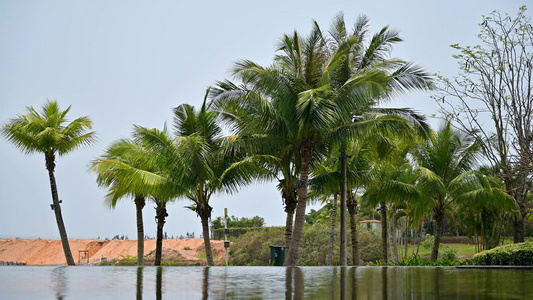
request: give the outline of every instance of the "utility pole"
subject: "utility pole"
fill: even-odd
[[[225,229],[224,233],[225,237],[224,243],[225,251],[225,259],[226,267],[228,264],[228,251],[230,244],[230,243],[228,240],[228,236],[229,230],[227,226],[227,222],[228,216],[227,208],[225,208],[224,211],[225,215],[225,219],[224,223]]]

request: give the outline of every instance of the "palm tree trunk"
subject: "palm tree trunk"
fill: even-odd
[[[397,212],[394,210],[393,214],[392,212],[391,228],[392,248],[392,259],[395,264],[398,260],[398,246],[397,227]]]
[[[382,258],[384,263],[387,264],[388,262],[388,245],[387,240],[388,242],[387,233],[388,235],[387,228],[387,207],[385,202],[381,202],[380,209],[381,218],[382,226]]]
[[[442,230],[444,215],[442,209],[438,208],[436,208],[435,217],[436,226],[435,231],[434,243],[432,251],[431,258],[433,260],[437,260],[438,258],[438,254],[440,245],[440,241],[442,232]]]
[[[142,196],[136,196],[134,201],[136,206],[137,231],[137,266],[144,266],[144,236],[143,217],[142,210],[145,205],[145,198]]]
[[[285,197],[284,199],[285,203],[285,211],[287,215],[286,217],[285,236],[285,248],[286,253],[290,253],[290,247],[292,239],[293,223],[294,213],[296,208],[297,202],[295,193],[292,193],[293,195]]]
[[[301,151],[301,159],[300,182],[298,190],[298,200],[291,244],[288,263],[287,266],[296,266],[297,264],[300,246],[303,235],[305,219],[307,199],[307,193],[309,174],[310,163],[313,153],[312,145],[304,144]]]
[[[331,222],[330,231],[330,235],[328,247],[327,265],[332,265],[332,259],[333,249],[335,238],[335,226],[336,222],[337,206],[337,195],[335,192],[332,207]]]
[[[404,258],[407,258],[408,253],[409,241],[409,220],[407,216],[406,215],[406,219],[405,236],[405,247]]]
[[[162,200],[159,199],[155,201],[157,205],[156,210],[157,229],[156,248],[155,259],[154,266],[160,266],[162,259],[162,249],[163,235],[163,231],[165,220],[168,215],[166,209],[166,203]]]
[[[352,194],[350,193],[350,197],[348,204],[348,210],[350,217],[351,238],[352,246],[352,265],[354,266],[358,266],[359,264],[360,259],[358,241],[357,223],[356,218],[357,202],[354,198]]]
[[[202,230],[206,255],[207,265],[210,266],[214,266],[214,262],[212,250],[209,235],[209,218],[202,214],[201,216]]]
[[[340,266],[347,266],[347,257],[346,253],[347,249],[346,244],[346,238],[347,236],[346,231],[346,226],[347,192],[347,158],[346,147],[342,148],[340,157],[341,167],[341,174],[342,178],[341,193],[340,218],[341,216],[340,249]]]
[[[58,195],[54,172],[55,166],[55,154],[45,154],[46,167],[48,171],[51,189],[53,204],[51,206],[55,213],[56,220],[58,227],[61,241],[67,264],[68,265],[75,265],[75,264],[70,248],[68,239],[67,234],[61,212],[61,208]]]

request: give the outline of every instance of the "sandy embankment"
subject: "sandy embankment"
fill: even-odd
[[[59,265],[66,264],[64,255],[60,240],[34,239],[35,240],[17,239],[0,239],[0,262],[10,262],[25,263],[28,265]],[[87,264],[87,258],[84,251],[88,251],[89,257],[89,263],[99,263],[103,257],[109,260],[121,259],[121,255],[129,255],[136,256],[137,252],[137,240],[111,240],[105,241],[101,240],[71,239],[70,244],[71,251],[76,263]],[[199,264],[205,265],[205,259],[199,259],[199,255],[204,253],[203,239],[163,240],[163,253],[173,250],[177,251],[178,256],[184,263]],[[216,240],[212,240],[211,244],[215,257],[215,265],[221,265],[224,261],[224,248],[223,241]],[[145,245],[144,254],[146,255],[155,250],[156,240],[145,240]]]

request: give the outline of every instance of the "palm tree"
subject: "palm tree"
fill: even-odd
[[[188,181],[184,184],[185,190],[184,195],[194,203],[190,207],[200,217],[202,225],[202,231],[206,253],[207,265],[214,265],[213,255],[210,240],[209,221],[211,217],[212,208],[209,203],[212,195],[217,192],[234,193],[238,188],[253,180],[247,168],[232,167],[233,164],[242,158],[240,150],[232,145],[236,137],[223,137],[222,129],[217,122],[220,114],[211,108],[207,102],[208,90],[201,108],[197,112],[192,105],[184,104],[174,108],[174,127],[179,146],[182,151],[180,155],[185,178],[181,179]]]
[[[211,105],[219,110],[221,118],[229,124],[234,134],[238,137],[235,141],[247,153],[248,157],[234,165],[241,167],[246,166],[254,173],[254,177],[261,181],[276,180],[278,183],[277,187],[280,191],[286,214],[285,239],[286,254],[288,252],[291,244],[293,219],[297,203],[296,186],[298,181],[299,167],[297,159],[297,146],[294,140],[296,134],[294,126],[288,122],[290,114],[286,111],[281,111],[274,105],[268,92],[263,91],[252,84],[245,84],[238,86],[231,82],[226,80],[211,89]],[[261,71],[276,73],[276,69]],[[276,78],[274,74],[262,75]],[[244,78],[240,78],[244,81],[249,82]],[[243,74],[237,72],[237,76]]]
[[[1,134],[5,136],[10,142],[27,154],[31,154],[37,152],[43,153],[45,157],[45,164],[49,177],[53,202],[51,206],[55,213],[57,223],[66,259],[68,265],[75,265],[71,252],[65,227],[62,216],[60,204],[54,172],[56,165],[56,155],[61,156],[69,153],[83,145],[89,145],[96,140],[94,131],[86,131],[92,128],[92,121],[87,117],[80,117],[68,123],[67,115],[70,110],[70,105],[66,110],[61,111],[57,102],[48,100],[43,106],[41,114],[32,107],[27,107],[27,113],[23,115],[19,115],[11,120],[2,127]]]
[[[291,35],[284,35],[280,43],[278,54],[273,65],[264,67],[247,60],[238,61],[234,69],[234,75],[244,83],[245,89],[266,98],[256,108],[257,118],[251,122],[256,133],[278,141],[285,141],[295,155],[293,161],[299,172],[299,180],[296,184],[298,201],[291,245],[289,252],[288,264],[296,265],[303,227],[309,178],[309,168],[313,160],[317,160],[326,150],[325,138],[335,129],[338,141],[354,135],[353,130],[342,126],[351,122],[354,115],[374,105],[379,97],[412,88],[427,87],[429,77],[417,67],[396,59],[385,60],[381,53],[389,51],[391,43],[400,39],[385,28],[373,40],[370,46],[376,51],[376,55],[367,57],[361,56],[359,50],[363,49],[358,40],[366,30],[366,22],[355,29],[356,34],[347,34],[339,28],[332,30],[340,33],[330,38],[324,34],[315,21],[311,34],[305,39],[296,32]],[[399,125],[391,122],[386,130],[397,130]],[[367,137],[377,125],[367,125],[366,129]],[[406,120],[400,120],[401,126],[406,127]],[[250,99],[243,97],[244,103]],[[359,70],[355,66],[362,66]]]
[[[163,229],[167,215],[166,204],[179,191],[179,187],[163,173],[163,169],[168,163],[166,152],[161,149],[153,148],[149,142],[152,137],[156,137],[161,141],[167,141],[171,151],[176,152],[165,130],[149,129],[135,125],[134,139],[122,139],[115,142],[107,149],[103,157],[95,159],[92,163],[92,171],[98,174],[97,181],[99,185],[109,187],[110,191],[106,197],[108,203],[113,209],[117,204],[118,200],[124,197],[132,197],[136,206],[138,247],[137,252],[137,264],[141,267],[144,263],[144,233],[142,213],[147,198],[152,199],[156,205],[157,234],[155,260],[154,265],[161,265],[161,260],[163,233]]]
[[[103,156],[92,161],[90,169],[98,175],[97,180],[98,185],[108,187],[110,192],[106,195],[106,201],[111,208],[115,208],[120,199],[126,197],[130,197],[134,199],[134,203],[136,207],[137,233],[138,246],[137,249],[137,266],[144,266],[144,236],[143,216],[142,211],[146,202],[146,198],[151,192],[151,188],[144,178],[151,173],[146,171],[147,167],[146,154],[147,149],[142,145],[140,140],[121,139],[111,144],[106,150]]]
[[[472,206],[497,207],[507,209],[513,209],[512,198],[501,189],[493,184],[491,178],[473,170],[481,154],[480,144],[471,137],[453,129],[450,121],[448,119],[437,133],[433,135],[427,142],[421,144],[415,153],[417,164],[418,184],[421,194],[418,205],[429,207],[433,208],[435,224],[435,239],[430,259],[437,260],[445,211],[454,203],[459,206],[472,207]]]
[[[290,141],[297,155],[296,160],[300,173],[297,185],[297,206],[291,245],[289,251],[287,265],[296,265],[304,225],[310,165],[313,159],[317,159],[317,155],[323,151],[325,136],[335,125],[337,120],[340,116],[341,108],[335,100],[340,98],[332,99],[333,94],[330,85],[334,69],[343,52],[350,48],[348,44],[330,53],[319,26],[315,23],[313,30],[308,38],[304,39],[296,32],[291,36],[284,36],[276,64],[268,68],[263,68],[249,61],[243,61],[238,64],[237,72],[246,84],[250,84],[268,95],[271,105],[275,109],[269,109],[265,114],[279,116],[273,120],[280,120],[283,125],[273,126],[256,126],[262,128],[279,130],[275,132],[264,132],[273,136],[285,135],[284,140]],[[373,74],[375,78],[370,79],[365,76],[364,81],[357,78],[350,82],[349,87],[375,86],[380,84],[381,77]],[[349,100],[369,99],[360,95],[366,93],[365,88],[361,88],[358,92],[354,92],[343,98],[346,104],[351,105]],[[263,121],[271,119],[263,117],[259,122]]]

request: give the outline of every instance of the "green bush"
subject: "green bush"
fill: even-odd
[[[270,255],[270,245],[284,245],[285,231],[285,227],[269,227],[256,230],[250,231],[242,236],[231,246],[230,251],[231,258],[230,265],[250,265],[254,266],[265,265],[269,265]]]
[[[300,250],[298,260],[298,265],[311,266],[322,266],[327,265],[327,259],[331,225],[320,223],[315,223],[314,225],[305,227],[304,231],[304,235],[301,242]],[[338,238],[340,233],[337,225],[336,230],[335,243],[333,247],[332,264],[334,265],[338,265],[340,261],[340,243]]]
[[[439,248],[439,257],[442,261],[443,260],[453,261],[457,259],[458,250],[450,246],[443,244],[441,244]]]
[[[434,236],[430,234],[426,234],[424,240],[421,244],[421,246],[427,249],[432,249],[434,244]]]
[[[358,237],[360,250],[359,251],[360,255],[360,259],[365,262],[374,262],[382,259],[382,246],[381,235],[373,234],[366,226],[362,225],[358,227]]]
[[[285,241],[285,231],[284,227],[267,227],[251,231],[240,237],[232,245],[230,251],[231,258],[230,265],[268,265],[270,258],[270,245],[284,245]],[[328,249],[330,233],[330,224],[317,223],[313,225],[306,225],[301,243],[299,254],[298,264],[307,266],[326,265],[327,261]],[[381,241],[380,237],[373,234],[364,226],[358,226],[358,232],[361,261],[369,262],[381,259]],[[337,266],[340,260],[339,247],[339,225],[336,229],[335,243],[333,248],[332,263]],[[347,238],[347,255],[350,262],[352,253],[351,244],[351,239],[349,235]],[[288,259],[286,251],[286,259]]]
[[[457,261],[453,260],[444,259],[435,261],[428,258],[421,258],[420,256],[416,255],[412,257],[404,258],[395,263],[394,263],[388,265],[397,266],[455,266],[459,264]],[[371,265],[375,265],[379,266],[384,265],[383,263],[379,262]]]
[[[479,265],[523,265],[528,266],[533,265],[533,242],[524,242],[526,243],[511,244],[498,247],[474,255],[473,260],[474,264]]]
[[[270,246],[275,245],[285,245],[285,227],[266,227],[258,230],[250,231],[241,237],[232,245],[230,250],[231,260],[230,265],[269,265],[270,257]],[[298,265],[326,265],[329,239],[329,225],[321,224],[316,224],[311,226],[306,225],[300,247]],[[333,264],[338,264],[339,260],[339,241],[336,237],[332,258]],[[289,253],[285,252],[285,259],[288,259],[287,254]],[[336,235],[338,236],[338,229]]]

